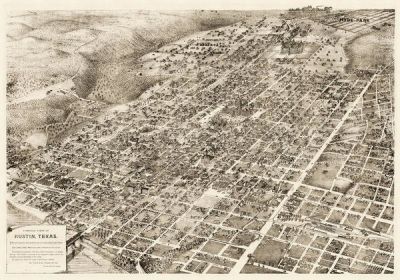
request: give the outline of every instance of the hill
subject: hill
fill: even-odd
[[[79,122],[85,120],[77,110],[93,106],[93,115],[83,117],[92,117],[99,113],[102,107],[114,103],[125,103],[138,97],[148,88],[167,78],[161,71],[156,75],[142,69],[141,57],[170,43],[195,33],[224,26],[260,15],[256,12],[222,11],[169,11],[165,12],[151,11],[37,11],[11,14],[8,19],[7,48],[7,127],[11,146],[17,146],[32,135],[40,135],[41,140],[43,132],[54,126],[58,131],[54,137],[64,131],[67,116],[73,113],[79,115]]]

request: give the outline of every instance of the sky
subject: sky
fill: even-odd
[[[107,9],[148,9],[165,10],[188,9],[244,9],[248,10],[259,9],[284,9],[301,7],[309,5],[316,6],[320,5],[325,6],[331,6],[335,9],[387,8],[395,8],[396,4],[396,0],[150,0],[75,0],[61,1],[39,0],[3,0],[6,10],[13,9],[23,10],[34,9],[40,10],[45,9],[98,9],[102,10]]]

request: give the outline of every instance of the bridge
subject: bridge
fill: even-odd
[[[67,261],[68,262],[74,258],[76,254],[80,252],[83,248],[82,242],[83,240],[83,232],[77,232],[76,234],[72,236],[66,241]]]

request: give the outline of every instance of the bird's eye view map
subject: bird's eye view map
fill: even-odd
[[[6,17],[7,97],[7,231],[29,225],[66,225],[66,273],[121,273],[268,274],[272,273],[339,274],[394,274],[394,218],[394,59],[395,9],[339,9],[329,6],[295,6],[286,10],[98,10],[35,10],[10,12]]]

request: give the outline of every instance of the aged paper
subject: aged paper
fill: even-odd
[[[232,1],[129,3],[125,1],[72,3],[24,2],[4,5],[4,52],[6,57],[4,81],[4,205],[4,276],[10,279],[20,273],[30,277],[40,274],[75,277],[92,274],[114,277],[145,274],[168,274],[170,278],[180,274],[230,274],[236,277],[274,277],[339,274],[355,277],[365,274],[393,278],[397,272],[394,181],[396,177],[395,94],[397,87],[397,12],[394,1],[323,1],[251,1],[242,4]]]

